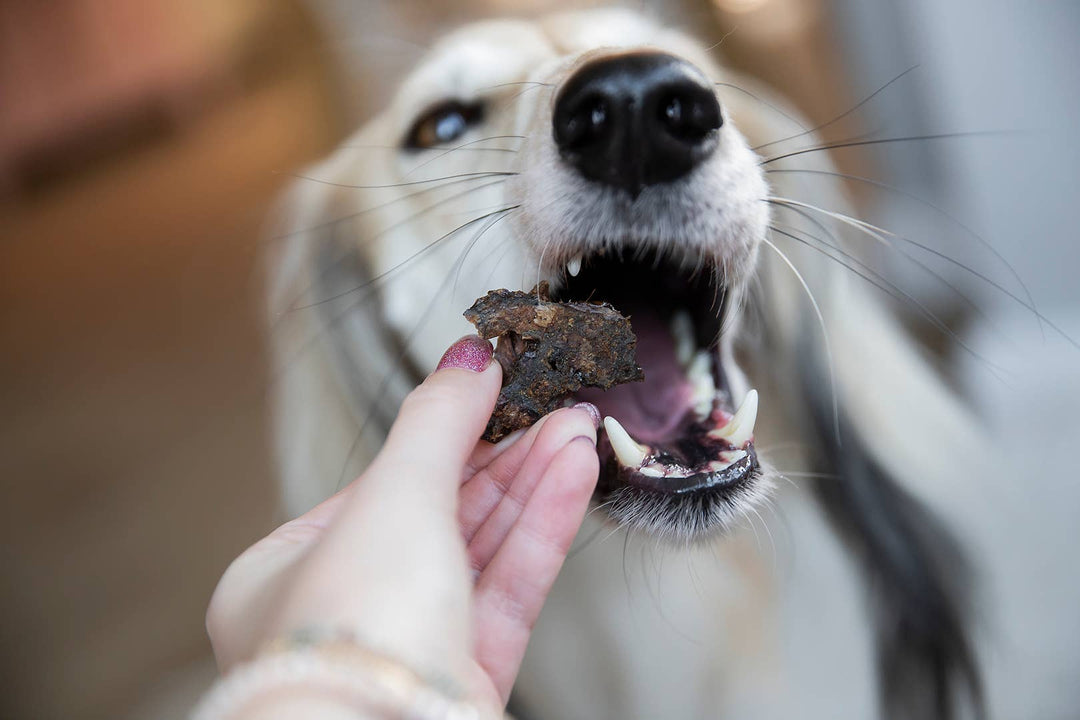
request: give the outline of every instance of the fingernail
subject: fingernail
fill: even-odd
[[[467,335],[454,343],[444,354],[438,364],[436,370],[441,370],[445,368],[459,368],[477,372],[481,372],[486,369],[492,358],[493,350],[490,343],[477,335]]]
[[[589,402],[579,402],[572,406],[575,409],[583,410],[589,414],[593,422],[595,428],[599,429],[602,421],[602,417],[598,408],[593,404]]]

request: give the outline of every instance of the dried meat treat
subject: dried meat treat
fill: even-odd
[[[494,290],[476,301],[464,314],[484,339],[499,338],[495,353],[504,373],[503,386],[482,439],[495,442],[514,430],[531,425],[544,415],[561,406],[563,400],[585,386],[606,389],[618,384],[644,380],[644,375],[635,358],[636,339],[628,319],[607,303],[555,302],[550,300],[547,283],[543,282],[531,291]]]

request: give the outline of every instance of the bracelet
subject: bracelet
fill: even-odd
[[[354,635],[345,631],[329,629],[306,629],[270,642],[253,660],[234,669],[216,683],[195,708],[191,720],[229,720],[256,701],[286,690],[309,690],[341,702],[343,706],[378,717],[406,720],[480,720],[485,716],[476,705],[458,699],[460,694],[446,678],[427,679],[390,655],[377,651],[358,641]]]

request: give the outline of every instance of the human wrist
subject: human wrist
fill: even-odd
[[[309,718],[313,720],[385,720],[381,717],[353,707],[344,699],[327,693],[324,688],[314,685],[306,687],[291,687],[272,693],[268,693],[252,702],[228,720],[294,720],[298,718]]]
[[[375,720],[480,720],[488,715],[475,706],[463,700],[442,681],[423,677],[407,665],[358,641],[351,633],[330,629],[309,629],[274,640],[254,659],[233,669],[206,694],[192,715],[193,720],[270,720],[278,718],[312,717],[321,720],[368,718]]]

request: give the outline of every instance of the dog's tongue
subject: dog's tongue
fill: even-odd
[[[636,357],[645,374],[644,382],[620,385],[605,391],[592,388],[584,388],[576,393],[577,399],[591,402],[597,406],[603,415],[611,416],[618,420],[631,435],[640,442],[653,443],[669,439],[691,406],[692,388],[676,356],[674,339],[668,326],[657,313],[640,308],[630,316],[631,324],[637,337]]]

